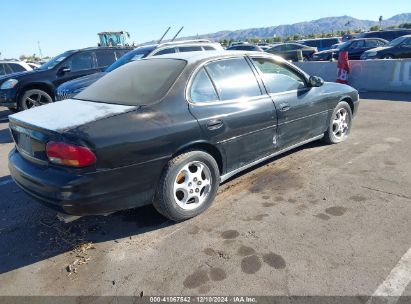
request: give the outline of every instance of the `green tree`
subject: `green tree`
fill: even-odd
[[[378,26],[372,26],[370,29],[370,31],[377,31],[381,28]]]
[[[402,28],[411,29],[411,23],[402,23],[404,24],[400,24],[399,27]]]

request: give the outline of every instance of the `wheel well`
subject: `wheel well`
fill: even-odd
[[[174,154],[173,157],[174,157],[188,150],[201,150],[210,154],[216,161],[218,165],[220,173],[221,175],[223,172],[224,165],[223,163],[223,159],[220,151],[214,146],[210,144],[206,143],[198,143],[188,146]]]
[[[52,99],[54,100],[54,93],[52,89],[49,85],[41,83],[37,84],[31,84],[23,87],[20,91],[18,99],[19,101],[21,97],[27,90],[36,89],[42,90],[49,94]]]
[[[354,111],[355,107],[354,109],[354,104],[352,100],[352,99],[347,97],[347,98],[342,99],[341,101],[344,101],[348,103],[351,109],[353,115],[354,115]]]

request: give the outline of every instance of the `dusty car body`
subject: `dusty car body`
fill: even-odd
[[[235,52],[209,52],[166,55],[133,62],[110,73],[72,99],[44,106],[10,116],[10,129],[17,146],[9,155],[9,169],[14,180],[24,191],[49,206],[65,213],[76,215],[102,214],[153,203],[162,214],[177,221],[196,216],[211,205],[220,184],[240,172],[274,156],[309,142],[323,138],[332,143],[344,141],[349,135],[353,116],[357,112],[359,101],[358,92],[349,86],[333,83],[324,83],[319,77],[311,77],[279,57],[263,53]]]

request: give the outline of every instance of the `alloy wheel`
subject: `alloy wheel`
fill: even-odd
[[[340,108],[336,113],[333,122],[333,133],[336,138],[341,139],[347,136],[349,132],[349,128],[350,118],[348,112],[345,108]]]
[[[210,169],[202,162],[195,161],[186,165],[180,170],[175,179],[173,191],[176,203],[184,210],[192,210],[198,208],[207,198],[211,190],[212,181]]]
[[[52,101],[49,96],[45,94],[40,92],[36,92],[27,96],[26,97],[23,101],[23,107],[25,110],[28,109],[36,107],[50,103]]]

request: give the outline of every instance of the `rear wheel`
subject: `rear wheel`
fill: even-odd
[[[324,135],[324,141],[329,144],[336,144],[345,141],[348,137],[350,133],[352,122],[352,113],[351,108],[347,102],[343,101],[338,104],[333,113],[330,122],[327,132]]]
[[[154,205],[159,212],[166,217],[174,221],[182,221],[196,216],[205,211],[212,203],[216,195],[219,185],[220,178],[218,165],[213,157],[207,153],[202,151],[189,151],[170,160],[161,177]]]
[[[46,92],[42,90],[36,89],[30,89],[32,90],[27,90],[22,96],[20,100],[19,105],[20,110],[25,110],[43,105],[53,102],[53,101],[50,95]]]

